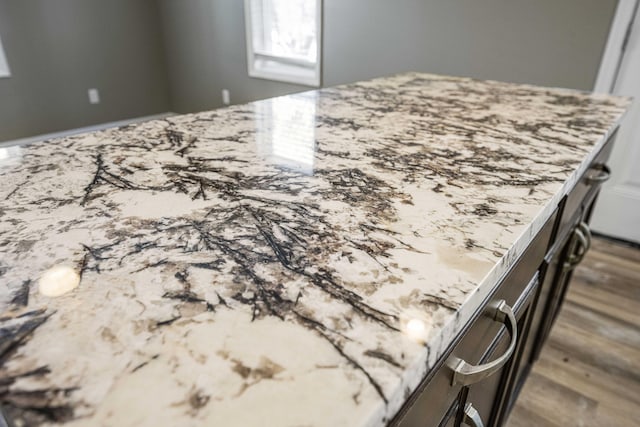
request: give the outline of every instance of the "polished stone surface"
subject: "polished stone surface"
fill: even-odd
[[[379,426],[388,421],[524,249],[620,121],[629,100],[564,90],[412,73],[34,144],[0,149],[0,397],[10,415],[29,424],[148,426],[205,425],[244,426]],[[39,280],[48,270],[61,266],[71,267],[81,279],[76,288],[72,273],[53,294],[40,292]]]

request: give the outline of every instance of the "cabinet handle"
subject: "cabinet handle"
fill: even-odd
[[[588,175],[585,179],[587,184],[591,185],[594,184],[601,184],[605,182],[610,179],[611,175],[611,171],[609,167],[603,163],[599,165],[595,165],[592,169],[594,169],[596,173],[592,175]]]
[[[494,311],[493,316],[494,320],[504,323],[508,330],[511,336],[510,345],[503,355],[492,361],[481,365],[472,365],[461,359],[454,356],[448,360],[447,365],[453,372],[451,385],[459,384],[464,386],[476,383],[490,376],[499,370],[509,360],[515,349],[517,341],[517,323],[512,308],[507,305],[505,300],[501,300],[491,305]]]
[[[464,410],[464,414],[463,423],[471,427],[484,427],[482,420],[478,412],[471,403],[467,403]]]
[[[564,264],[565,271],[569,271],[575,269],[577,266],[584,258],[591,246],[592,240],[592,235],[589,226],[584,222],[582,222],[574,229],[573,234],[574,238],[577,239],[578,243],[577,251],[569,256],[567,260]]]
[[[590,250],[592,243],[592,234],[589,226],[586,222],[582,221],[579,225],[579,227],[583,232],[585,235],[587,241],[584,250],[584,254],[585,254]]]

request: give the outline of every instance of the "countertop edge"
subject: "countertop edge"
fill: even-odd
[[[408,387],[413,394],[430,372],[447,353],[451,344],[473,318],[475,314],[488,300],[511,268],[522,255],[557,207],[560,202],[576,185],[580,177],[587,171],[589,166],[609,139],[613,136],[629,110],[625,110],[594,146],[578,167],[564,183],[560,189],[541,210],[536,217],[523,231],[512,246],[482,280],[477,288],[472,292],[449,322],[441,328],[438,334],[430,338],[426,354],[424,353],[406,369],[400,387],[390,396],[386,410],[372,416],[365,427],[378,427],[382,425],[388,425],[402,408],[406,401],[404,390]]]

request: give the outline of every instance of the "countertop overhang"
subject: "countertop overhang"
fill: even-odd
[[[621,121],[629,99],[567,90],[415,73],[399,75],[33,144],[0,149],[0,395],[8,413],[33,423],[79,425],[380,426],[389,421],[516,260]],[[80,277],[79,287],[59,297],[46,297],[40,293],[39,279],[46,270],[61,265],[73,268]]]

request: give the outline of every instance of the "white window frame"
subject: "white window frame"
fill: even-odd
[[[11,74],[10,69],[8,65],[4,51],[1,38],[0,39],[0,78],[6,78],[11,77]]]
[[[255,52],[253,44],[252,14],[251,11],[251,0],[244,0],[246,38],[248,69],[248,73],[250,77],[279,81],[317,87],[321,86],[322,19],[322,4],[323,0],[316,0],[316,12],[317,46],[316,59],[315,63],[297,59],[265,54],[259,52]],[[266,68],[262,68],[256,64],[261,60],[269,60],[275,64]]]

